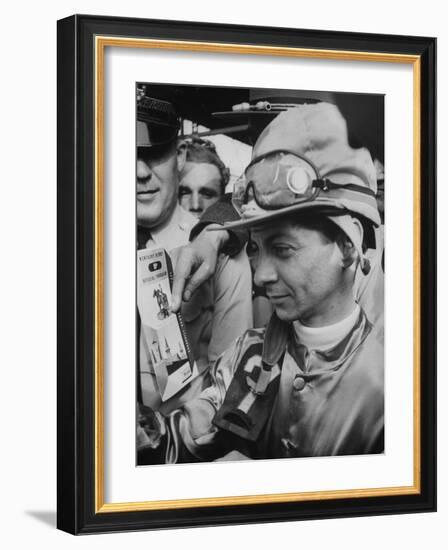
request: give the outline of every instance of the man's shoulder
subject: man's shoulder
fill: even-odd
[[[177,206],[175,214],[176,220],[180,227],[189,234],[192,228],[198,223],[198,219],[179,205]]]
[[[353,357],[353,361],[360,365],[361,368],[355,370],[358,376],[368,379],[369,385],[374,386],[382,387],[384,382],[384,347],[381,336],[381,330],[374,326],[370,325],[370,329],[366,337],[356,351]]]
[[[169,251],[175,248],[188,244],[190,232],[193,226],[197,223],[197,219],[178,205],[177,204],[168,223],[162,227],[158,227],[153,230],[153,239],[157,245],[162,247]]]
[[[379,355],[381,358],[384,354],[384,329],[382,324],[378,323],[373,324],[368,321],[370,328],[369,332],[363,344],[363,348],[365,353],[370,357],[371,357],[373,362],[378,363],[377,359]]]
[[[231,257],[223,253],[219,254],[215,276],[215,280],[219,281],[221,277],[225,280],[230,276],[231,280],[243,276],[247,276],[251,278],[250,264],[245,250],[243,249],[236,255]]]

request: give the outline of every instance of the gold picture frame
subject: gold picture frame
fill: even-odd
[[[167,526],[237,523],[260,521],[366,514],[434,509],[435,445],[434,406],[428,397],[434,397],[434,334],[427,329],[434,326],[434,305],[435,289],[431,282],[435,267],[434,235],[435,151],[434,119],[435,39],[349,35],[339,33],[180,23],[74,16],[59,22],[58,38],[59,98],[59,230],[59,260],[63,277],[59,286],[59,342],[62,347],[70,340],[69,351],[61,352],[58,358],[59,378],[58,420],[59,424],[58,527],[73,533],[96,532]],[[413,150],[414,258],[413,272],[414,322],[413,365],[413,483],[408,486],[342,490],[113,503],[105,502],[104,429],[104,184],[105,51],[111,47],[272,56],[405,64],[413,66]],[[74,335],[74,326],[87,316],[90,321],[80,332],[89,331],[88,336]],[[73,169],[81,153],[84,160],[83,168]],[[68,93],[72,98],[69,106],[61,103]],[[422,295],[432,305],[422,309]],[[236,33],[242,38],[239,43],[230,40]],[[78,239],[67,245],[76,232]],[[196,40],[189,39],[193,27]],[[80,93],[80,84],[89,91]],[[64,308],[70,298],[72,308]],[[81,188],[87,193],[80,199]],[[67,170],[72,173],[67,184]]]

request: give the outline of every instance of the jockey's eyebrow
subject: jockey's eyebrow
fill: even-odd
[[[268,246],[272,244],[275,240],[279,239],[284,238],[291,240],[291,236],[288,232],[283,230],[279,230],[279,231],[270,235],[265,238],[260,238],[264,245]],[[257,244],[256,240],[254,238],[254,234],[258,232],[256,231],[251,231],[250,236],[251,240]]]

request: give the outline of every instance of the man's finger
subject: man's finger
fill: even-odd
[[[194,267],[195,263],[192,253],[188,248],[183,248],[178,255],[174,272],[172,292],[172,302],[171,309],[175,314],[180,308],[183,294],[186,283]]]
[[[183,294],[184,301],[188,301],[193,293],[197,290],[200,285],[210,278],[213,272],[208,263],[204,262],[191,277],[186,285]]]

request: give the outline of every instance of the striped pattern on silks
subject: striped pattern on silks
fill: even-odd
[[[247,348],[240,359],[222,405],[213,419],[213,424],[219,428],[225,430],[251,442],[255,442],[258,438],[268,419],[274,404],[278,389],[280,377],[280,367],[283,355],[277,363],[272,366],[262,361],[263,341],[256,341]]]

